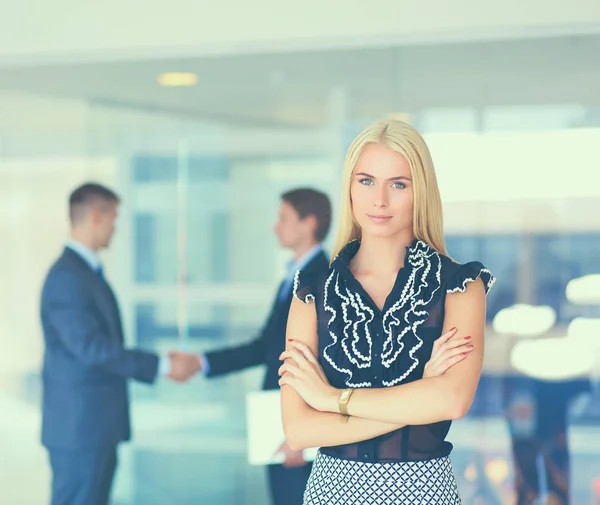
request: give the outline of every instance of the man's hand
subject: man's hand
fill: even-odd
[[[290,449],[286,441],[284,441],[279,448],[275,454],[281,453],[284,455],[284,459],[283,466],[288,468],[299,467],[307,464],[303,457],[303,451],[294,451]]]
[[[168,377],[173,380],[178,382],[182,382],[186,381],[196,374],[201,368],[201,361],[200,356],[179,351],[173,351],[168,354],[171,362],[171,369]]]

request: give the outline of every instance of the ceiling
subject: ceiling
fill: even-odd
[[[332,51],[166,60],[7,68],[0,69],[0,89],[29,91],[49,95],[84,99],[102,105],[168,113],[190,118],[221,121],[239,125],[270,126],[309,126],[327,124],[332,118],[332,90],[340,91],[344,103],[338,110],[348,121],[364,121],[392,112],[414,111],[431,107],[470,107],[549,104],[580,104],[592,107],[600,107],[600,36],[574,36],[570,37],[392,48],[388,47]],[[198,73],[199,83],[191,88],[165,88],[157,84],[157,75],[168,71],[187,71]]]

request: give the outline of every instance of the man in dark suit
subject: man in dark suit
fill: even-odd
[[[315,190],[302,188],[290,191],[282,195],[279,218],[274,230],[282,247],[293,250],[294,258],[288,266],[288,271],[278,290],[269,315],[259,335],[253,340],[246,344],[207,353],[203,357],[203,373],[209,377],[219,376],[259,365],[266,364],[266,372],[263,383],[263,390],[279,389],[279,379],[278,370],[281,365],[279,355],[284,351],[287,319],[293,295],[293,280],[295,272],[300,269],[308,275],[322,275],[329,269],[329,261],[322,249],[321,243],[327,235],[331,220],[331,205],[327,196]],[[302,451],[292,451],[284,440],[279,450],[284,454],[284,465],[269,465],[269,482],[274,505],[301,505],[304,491],[312,466],[304,460]]]
[[[104,186],[90,183],[79,187],[70,195],[69,208],[72,234],[62,254],[50,269],[42,289],[41,318],[45,343],[43,370],[42,441],[48,451],[52,473],[52,505],[107,505],[117,461],[117,444],[130,439],[130,422],[127,380],[132,379],[152,384],[158,376],[165,375],[176,381],[185,381],[200,369],[199,357],[177,352],[161,357],[143,350],[125,348],[119,307],[113,292],[105,279],[97,252],[109,245],[113,232],[119,201],[116,194]]]

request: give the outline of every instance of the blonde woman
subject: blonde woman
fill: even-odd
[[[422,137],[412,126],[397,120],[385,120],[369,126],[352,142],[346,157],[343,180],[341,214],[331,266],[325,275],[313,277],[297,272],[295,280],[295,297],[290,310],[287,329],[288,340],[281,370],[283,422],[287,441],[293,449],[320,447],[304,496],[304,504],[460,504],[460,499],[449,457],[453,445],[445,439],[452,421],[465,415],[472,404],[481,371],[484,346],[485,296],[495,280],[481,262],[458,264],[446,256],[443,233],[441,200],[430,153]]]

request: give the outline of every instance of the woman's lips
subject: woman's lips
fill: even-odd
[[[378,224],[382,224],[388,222],[392,217],[393,216],[385,215],[371,215],[367,215],[374,223]]]

